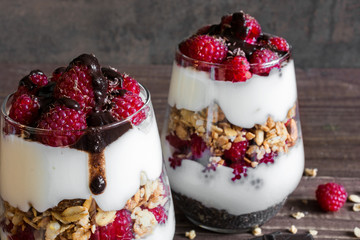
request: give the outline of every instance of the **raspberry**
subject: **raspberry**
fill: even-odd
[[[167,221],[168,217],[164,208],[165,207],[159,206],[158,207],[151,209],[147,209],[154,214],[155,218],[159,224],[163,224]]]
[[[231,26],[234,32],[235,36],[241,39],[250,44],[254,44],[261,33],[261,27],[257,20],[251,16],[242,12],[237,12],[239,13],[234,13],[232,16],[231,22]]]
[[[177,169],[175,168],[181,166],[183,158],[181,157],[185,156],[179,152],[177,152],[177,151],[173,153],[173,156],[169,158],[170,165],[173,169]]]
[[[250,65],[246,57],[240,56],[236,56],[232,58],[229,58],[224,62],[225,66],[225,81],[238,82],[244,82],[249,79],[252,75],[250,71]]]
[[[66,70],[66,68],[64,67],[60,67],[56,69],[55,69],[52,74],[51,80],[52,82],[56,82],[56,83],[60,81],[60,78],[62,75]]]
[[[91,235],[90,240],[132,240],[134,237],[132,231],[133,224],[132,221],[130,212],[124,209],[117,211],[116,214],[115,220],[111,223],[105,226],[97,228],[94,234]]]
[[[226,57],[227,53],[227,47],[224,40],[212,36],[204,35],[198,35],[188,39],[180,44],[179,49],[183,54],[196,60],[212,63],[219,63],[223,61]]]
[[[269,75],[270,71],[275,67],[280,68],[280,64],[275,62],[275,64],[269,62],[275,61],[279,59],[278,55],[274,52],[268,49],[260,49],[262,50],[257,50],[250,56],[251,70],[254,74],[265,76]],[[269,64],[266,63],[271,63]]]
[[[125,92],[125,93],[115,97],[112,101],[113,105],[112,109],[110,111],[113,117],[118,120],[120,121],[125,119],[137,112],[138,110],[142,108],[144,104],[140,96],[137,95],[132,92],[128,91]],[[146,117],[145,111],[142,110],[134,116],[133,116],[131,120],[134,125],[137,125],[141,123]]]
[[[195,159],[201,158],[202,155],[206,148],[206,144],[201,137],[196,134],[193,134],[190,136],[191,140],[190,139],[191,150],[192,154]]]
[[[179,150],[183,152],[184,151],[190,146],[190,142],[185,140],[180,139],[177,135],[173,135],[171,134],[166,136],[166,140],[168,141],[170,145]]]
[[[38,99],[34,96],[26,94],[22,94],[13,101],[9,114],[10,117],[14,120],[22,124],[27,125],[31,125],[37,119],[40,107],[40,105]]]
[[[82,110],[88,112],[95,104],[93,89],[92,84],[92,78],[90,74],[90,69],[86,66],[79,65],[75,65],[62,74],[61,81],[58,82],[55,88],[54,93],[55,98],[60,98],[65,97],[70,98],[76,101],[80,104]]]
[[[133,78],[126,74],[124,74],[123,77],[123,89],[127,89],[126,90],[134,93],[138,95],[139,95],[140,91],[140,86],[137,81]]]
[[[242,176],[246,177],[247,175],[247,167],[244,162],[237,162],[239,163],[234,163],[229,166],[235,170],[233,170],[234,178],[233,176],[232,181],[235,181],[241,179]]]
[[[54,106],[56,107],[51,108],[41,116],[38,124],[38,128],[52,130],[48,135],[43,134],[39,137],[41,142],[48,145],[56,147],[57,146],[67,146],[72,144],[76,142],[82,134],[84,132],[76,130],[86,129],[86,115],[79,110],[72,109],[65,106],[59,105]]]
[[[31,71],[28,77],[29,77],[30,81],[38,87],[46,86],[45,85],[49,82],[46,75],[41,71],[39,70],[35,70]]]
[[[245,141],[237,142],[236,143],[234,142],[229,150],[224,151],[224,158],[225,158],[232,161],[234,163],[239,163],[245,157],[246,151],[249,145],[249,143],[246,139]]]
[[[283,52],[289,51],[289,45],[285,39],[280,37],[271,37],[269,40],[269,44],[270,44],[275,47],[278,51],[285,51]]]
[[[347,198],[347,193],[345,189],[342,185],[335,183],[331,182],[333,183],[330,183],[319,185],[316,191],[316,198],[321,208],[325,211],[330,211],[334,212],[339,210],[345,203]]]
[[[262,159],[259,160],[259,164],[262,163],[268,164],[269,163],[274,163],[274,159],[277,155],[276,153],[272,152],[268,153],[265,153]]]

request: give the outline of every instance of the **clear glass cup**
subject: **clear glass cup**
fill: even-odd
[[[254,75],[245,82],[227,82],[225,70],[237,71],[224,65],[204,62],[189,58],[177,50],[173,67],[169,92],[167,116],[161,138],[164,157],[175,203],[194,224],[213,231],[227,233],[247,231],[266,222],[280,210],[289,194],[296,188],[302,176],[304,165],[304,154],[297,100],[297,94],[294,64],[290,51],[277,60],[261,65],[250,64],[250,68],[256,68],[265,74]],[[265,73],[272,68],[269,74]]]
[[[1,109],[1,120],[0,191],[1,195],[0,214],[0,236],[1,240],[14,239],[90,239],[94,240],[117,239],[173,239],[175,224],[174,209],[167,175],[163,165],[160,139],[151,101],[149,91],[141,85],[140,95],[145,103],[141,109],[125,120],[100,127],[94,127],[81,131],[52,131],[25,126],[13,121],[8,115],[12,96],[6,98]],[[49,144],[59,141],[63,142],[70,137],[74,138],[76,143],[69,146],[54,147]],[[130,122],[139,114],[144,114],[146,119],[136,126]]]

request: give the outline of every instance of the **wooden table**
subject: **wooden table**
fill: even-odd
[[[356,239],[353,230],[355,226],[360,227],[360,212],[352,212],[352,203],[348,202],[338,213],[326,213],[320,210],[315,199],[314,193],[317,186],[322,183],[333,181],[343,184],[349,194],[360,194],[360,69],[297,69],[296,71],[301,121],[305,147],[306,163],[306,168],[318,168],[318,175],[314,177],[304,177],[296,190],[290,195],[284,208],[271,220],[262,226],[263,233],[278,231],[287,232],[291,225],[295,225],[300,233],[304,233],[313,228],[319,232],[315,239]],[[159,127],[162,128],[167,102],[167,96],[171,71],[171,66],[120,66],[111,64],[120,70],[128,72],[147,87],[151,93]],[[40,69],[47,73],[51,73],[54,68],[60,66],[55,64],[0,64],[0,99],[3,100],[6,95],[15,89],[19,80],[33,69]],[[196,240],[205,239],[209,240],[222,239],[249,239],[254,236],[250,233],[224,235],[210,232],[195,226],[188,221],[182,213],[176,210],[176,222],[177,220],[175,239],[186,239],[184,235],[186,231],[195,230],[197,235]],[[298,211],[304,212],[306,216],[298,221],[290,215]]]

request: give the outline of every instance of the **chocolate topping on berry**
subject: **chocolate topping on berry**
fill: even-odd
[[[68,66],[55,69],[52,74],[51,82],[49,82],[45,74],[39,70],[33,70],[20,81],[18,89],[13,95],[11,102],[10,117],[16,121],[25,125],[50,130],[48,135],[37,136],[33,133],[28,140],[38,141],[54,147],[68,146],[89,153],[89,188],[95,194],[101,194],[106,189],[106,178],[104,148],[115,141],[135,125],[139,124],[146,118],[145,111],[141,111],[129,120],[126,119],[143,107],[144,103],[140,95],[140,86],[136,80],[125,74],[121,74],[112,68],[101,68],[97,59],[94,55],[82,54],[70,62]]]

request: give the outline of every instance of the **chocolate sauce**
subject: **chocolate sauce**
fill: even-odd
[[[70,98],[64,97],[61,98],[57,100],[60,104],[64,105],[69,108],[76,110],[80,110],[80,104],[76,101]]]
[[[38,70],[33,70],[27,75],[20,80],[19,85],[20,86],[24,86],[29,90],[31,91],[37,87],[36,84],[35,84],[30,80],[30,76],[35,74],[40,75],[44,75],[44,73],[40,70],[36,69]]]
[[[89,187],[92,193],[98,195],[96,194],[100,194],[105,191],[106,185],[105,162],[105,158],[103,150],[102,152],[98,153],[90,153],[89,156],[89,167],[90,165],[89,172]]]
[[[117,86],[121,88],[122,88],[123,84],[123,78],[120,73],[119,73],[111,68],[107,68],[103,67],[101,70],[104,76],[110,81],[109,84],[109,85],[113,86]]]

